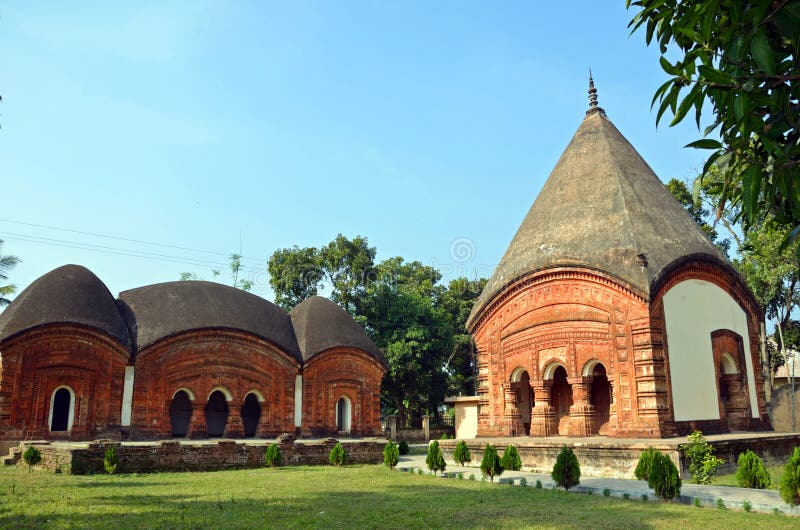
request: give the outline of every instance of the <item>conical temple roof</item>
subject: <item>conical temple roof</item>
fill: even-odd
[[[653,288],[672,263],[691,257],[701,257],[728,266],[727,259],[709,240],[674,198],[648,165],[599,108],[595,106],[588,113],[556,165],[475,305],[466,325],[471,329],[483,308],[507,286],[529,273],[549,268],[566,266],[593,269],[614,277],[622,284],[649,300]]]

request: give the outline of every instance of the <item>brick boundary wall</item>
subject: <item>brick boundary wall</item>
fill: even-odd
[[[216,443],[191,444],[169,441],[158,444],[122,444],[115,442],[94,442],[79,447],[57,444],[32,444],[42,452],[42,462],[37,466],[55,472],[59,467],[62,473],[83,474],[104,474],[103,460],[106,449],[112,445],[117,445],[118,464],[117,473],[133,473],[183,471],[209,471],[265,467],[265,452],[270,443],[239,443],[235,441],[222,440]],[[283,466],[318,465],[329,465],[328,457],[331,449],[336,443],[337,439],[329,438],[318,441],[279,443]],[[386,441],[374,440],[363,440],[353,441],[341,440],[347,454],[347,464],[374,464],[383,462],[383,451]],[[25,465],[24,460],[20,459],[17,465]],[[20,446],[19,451],[24,451],[26,447]]]

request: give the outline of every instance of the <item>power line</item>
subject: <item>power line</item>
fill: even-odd
[[[0,223],[7,223],[59,231],[118,240],[123,241],[176,249],[222,256],[229,257],[230,253],[193,248],[170,244],[160,243],[106,234],[96,233],[32,223],[8,219],[0,219]],[[266,262],[267,258],[259,258],[242,256],[242,259],[253,260],[253,261]]]

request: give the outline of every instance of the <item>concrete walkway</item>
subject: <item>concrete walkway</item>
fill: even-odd
[[[787,515],[800,516],[800,506],[791,507],[781,499],[778,491],[770,490],[759,490],[725,486],[691,484],[684,481],[680,495],[675,501],[692,506],[697,498],[704,507],[717,508],[717,499],[722,499],[728,509],[743,510],[742,506],[745,501],[750,501],[752,511],[771,513],[776,509]],[[624,497],[626,493],[630,499],[641,500],[645,494],[649,501],[661,501],[645,482],[633,479],[625,479],[590,477],[581,477],[580,485],[570,490],[579,493],[589,493],[602,496],[605,489],[609,490],[612,497]],[[512,482],[519,486],[520,479],[525,477],[528,487],[534,487],[537,480],[541,481],[543,488],[552,489],[556,486],[550,475],[523,471],[506,471],[496,480],[505,485]],[[420,469],[429,474],[425,461],[427,455],[401,455],[397,470],[416,473]],[[465,480],[474,475],[476,480],[480,480],[479,457],[476,465],[459,466],[454,462],[448,460],[445,476],[455,477],[462,472]]]

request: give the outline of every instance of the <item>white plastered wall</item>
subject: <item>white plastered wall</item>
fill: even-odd
[[[302,410],[303,402],[302,404],[303,392],[303,380],[302,375],[296,375],[295,388],[295,400],[294,404],[295,408],[294,413],[294,425],[298,428],[302,426]]]
[[[664,295],[663,299],[674,416],[675,421],[720,419],[717,388],[717,373],[714,365],[711,332],[721,329],[727,329],[735,332],[743,338],[745,365],[752,416],[758,418],[758,406],[746,314],[734,299],[724,290],[712,283],[703,280],[691,279],[677,284]]]

